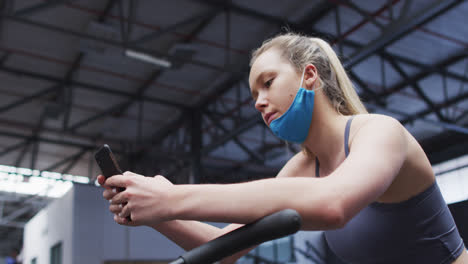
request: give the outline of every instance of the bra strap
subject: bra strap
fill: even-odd
[[[345,130],[344,141],[345,152],[346,158],[349,154],[349,136],[351,123],[354,116],[352,116],[348,119]]]

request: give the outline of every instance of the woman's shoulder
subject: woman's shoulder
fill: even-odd
[[[350,134],[350,144],[353,138],[359,133],[365,131],[367,132],[370,131],[377,133],[388,130],[392,130],[393,131],[397,130],[402,132],[407,130],[403,126],[396,118],[390,116],[379,114],[360,114],[354,116],[351,127]],[[401,133],[402,136],[405,133]]]
[[[362,114],[354,115],[353,117],[353,124],[356,123],[360,125],[369,124],[377,125],[382,124],[382,122],[398,124],[402,125],[401,124],[397,119],[391,116],[381,114],[369,113],[365,113],[367,114]]]

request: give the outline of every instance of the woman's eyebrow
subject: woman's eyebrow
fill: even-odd
[[[265,73],[266,72],[261,72],[256,78],[254,81],[254,85],[259,82],[259,81],[263,76]]]
[[[251,93],[255,92],[255,87],[257,83],[260,83],[260,80],[266,75],[274,73],[274,71],[272,70],[267,70],[262,72],[261,72],[255,79],[250,88],[251,88]]]
[[[258,81],[266,75],[270,75],[274,73],[274,71],[272,70],[267,70],[262,72],[256,77],[256,78],[254,82],[254,84],[260,82]]]
[[[255,87],[257,83],[258,83],[260,78],[263,76],[264,72],[263,72],[259,74],[254,80],[252,84],[249,84],[251,92],[252,94],[255,90]]]

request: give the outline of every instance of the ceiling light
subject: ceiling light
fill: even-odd
[[[128,49],[129,50],[125,50],[125,55],[128,57],[142,61],[156,65],[161,67],[170,68],[172,63],[166,60],[154,57],[148,54]]]

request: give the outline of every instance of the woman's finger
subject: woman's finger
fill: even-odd
[[[124,187],[124,189],[128,185],[130,180],[128,176],[119,175],[115,175],[111,177],[110,177],[107,179],[105,184],[108,186],[119,187]]]
[[[128,205],[126,204],[127,205],[123,205],[122,209],[121,207],[121,212],[117,215],[122,218],[126,218],[129,217],[131,212],[130,213],[130,209]]]
[[[113,197],[111,203],[114,204],[126,204],[128,201],[128,195],[127,191],[123,191],[121,192],[117,192]]]
[[[124,225],[125,223],[125,219],[118,216],[118,214],[115,214],[114,217],[114,221],[121,225]]]
[[[106,182],[106,178],[102,175],[98,175],[97,180],[100,185],[105,188],[108,189],[111,187],[107,185]]]
[[[117,193],[117,189],[115,188],[110,188],[103,191],[103,197],[108,200],[111,200]]]
[[[120,214],[122,210],[123,206],[122,204],[112,204],[109,206],[109,210],[113,213],[116,214]]]
[[[127,218],[124,218],[120,217],[116,214],[114,216],[114,222],[115,220],[118,224],[123,225],[131,226],[135,226],[136,225],[132,222],[128,220],[130,219]]]

